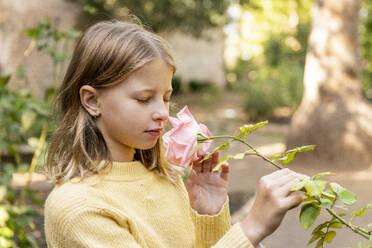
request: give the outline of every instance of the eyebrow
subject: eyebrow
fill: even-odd
[[[140,92],[151,92],[151,93],[156,91],[157,90],[149,89],[145,89],[136,91],[137,93]],[[171,88],[167,90],[166,93],[174,91],[173,90],[173,88]]]

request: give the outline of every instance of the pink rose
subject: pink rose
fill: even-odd
[[[197,154],[199,149],[201,149],[203,153],[206,152],[210,145],[211,141],[204,143],[198,147],[197,140],[197,134],[200,133],[208,137],[212,136],[210,132],[207,127],[203,124],[198,124],[194,118],[191,114],[187,106],[186,106],[177,114],[177,118],[169,117],[169,120],[173,127],[172,129],[163,135],[163,143],[166,149],[166,156],[168,161],[173,164],[183,167],[186,167],[199,157]]]

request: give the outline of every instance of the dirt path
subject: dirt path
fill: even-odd
[[[234,222],[241,220],[249,210],[257,184],[260,177],[276,170],[260,158],[252,157],[242,161],[234,161],[230,162],[231,170],[229,184],[230,205],[233,212],[232,220]],[[356,205],[349,208],[353,211],[365,206],[368,203],[372,203],[372,169],[361,171],[355,171],[351,170],[345,171],[334,169],[338,165],[326,165],[312,164],[313,161],[309,161],[306,165],[297,163],[295,159],[289,167],[294,170],[309,175],[313,175],[320,172],[329,171],[336,172],[335,176],[327,178],[328,181],[336,182],[354,192],[359,197]],[[232,134],[236,128],[243,124],[244,114],[241,107],[241,98],[229,95],[223,98],[231,100],[218,101],[214,108],[206,111],[192,104],[189,105],[191,111],[197,120],[206,124],[215,135],[226,134]],[[299,224],[299,218],[300,208],[292,210],[287,214],[278,230],[262,242],[267,248],[292,248],[315,247],[315,243],[308,247],[306,243],[310,240],[312,227],[307,231]],[[272,156],[282,152],[286,149],[285,144],[286,137],[289,130],[289,124],[270,124],[258,130],[248,137],[249,143],[256,147],[263,155]],[[324,246],[330,248],[347,248],[357,245],[358,241],[362,241],[361,237],[353,233],[349,230],[344,229],[337,232],[335,239],[332,243]],[[366,228],[368,223],[372,223],[372,211],[369,211],[364,218],[357,219],[352,223],[362,226]],[[247,150],[243,145],[236,143],[231,146],[229,150],[230,155],[232,153]],[[315,227],[323,221],[330,219],[328,213],[324,211],[317,220],[313,227]],[[348,220],[351,216],[344,216]],[[231,118],[232,115],[236,117]]]
[[[212,104],[201,106],[199,102],[187,97],[175,100],[180,103],[174,108],[174,112],[180,109],[183,105],[188,104],[191,111],[196,119],[209,127],[213,134],[232,134],[236,128],[244,123],[245,116],[242,109],[241,99],[237,96],[231,94],[224,97],[224,101],[219,98],[215,99]],[[231,170],[229,185],[230,207],[233,213],[232,220],[235,222],[241,220],[246,214],[249,209],[249,203],[256,189],[257,183],[260,177],[271,172],[276,170],[261,159],[253,157],[242,161],[234,161],[230,162]],[[310,238],[311,231],[305,231],[299,223],[298,217],[300,208],[296,208],[288,213],[279,229],[272,235],[264,240],[263,244],[268,248],[297,248],[308,247],[307,243]],[[270,124],[254,132],[248,139],[249,143],[256,147],[261,152],[265,155],[272,156],[285,150],[285,139],[290,127],[286,124]],[[329,179],[329,181],[335,181],[347,188],[356,193],[358,197],[358,204],[351,209],[356,209],[363,206],[372,201],[372,196],[371,192],[372,184],[372,170],[358,171],[348,171],[348,172],[332,170],[338,174]],[[357,244],[360,238],[348,230],[337,231],[337,235],[334,242],[326,247],[331,248],[347,248]],[[311,162],[307,166],[297,164],[295,160],[290,167],[294,170],[300,172],[310,175],[329,170],[327,167],[321,168],[318,166],[311,168]],[[233,143],[229,151],[230,154],[236,152],[245,151],[246,147],[237,143]],[[368,218],[362,218],[362,221],[357,219],[354,223],[365,226],[372,221],[372,211],[367,214]],[[41,177],[35,179],[42,191],[47,192],[50,190],[50,185],[44,183]],[[329,217],[325,214],[320,216],[316,224]],[[42,217],[39,221],[39,226],[42,226]],[[17,181],[24,181],[20,177]],[[43,235],[40,231],[36,235]]]

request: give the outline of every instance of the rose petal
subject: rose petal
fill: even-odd
[[[176,127],[182,123],[178,120],[178,119],[173,117],[169,117],[169,120],[173,127]]]
[[[193,161],[198,159],[198,147],[202,146],[202,150],[206,151],[210,145],[211,141],[198,146],[197,139],[197,134],[200,132],[209,137],[211,134],[207,127],[203,124],[199,125],[191,114],[187,106],[186,106],[177,114],[177,118],[169,117],[170,122],[173,127],[170,131],[166,132],[163,136],[163,144],[166,150],[166,156],[168,161],[173,164],[184,167],[190,165]]]
[[[185,106],[177,115],[177,116],[181,122],[195,122],[196,125],[197,123],[196,121],[190,112],[187,106]]]

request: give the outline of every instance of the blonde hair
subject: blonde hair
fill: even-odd
[[[47,174],[57,183],[62,183],[74,177],[84,178],[89,175],[99,173],[112,165],[107,146],[101,133],[98,129],[94,119],[81,104],[79,90],[84,85],[89,85],[96,88],[108,87],[122,81],[135,71],[156,58],[161,58],[175,70],[175,65],[166,43],[161,37],[147,30],[140,24],[128,22],[110,21],[104,21],[96,24],[87,29],[77,44],[67,71],[56,98],[57,113],[60,121],[51,140],[47,156]],[[157,171],[173,182],[179,171],[165,161],[160,137],[155,146],[148,150],[136,150],[134,158],[142,162],[148,169]],[[106,163],[101,163],[102,159]]]

